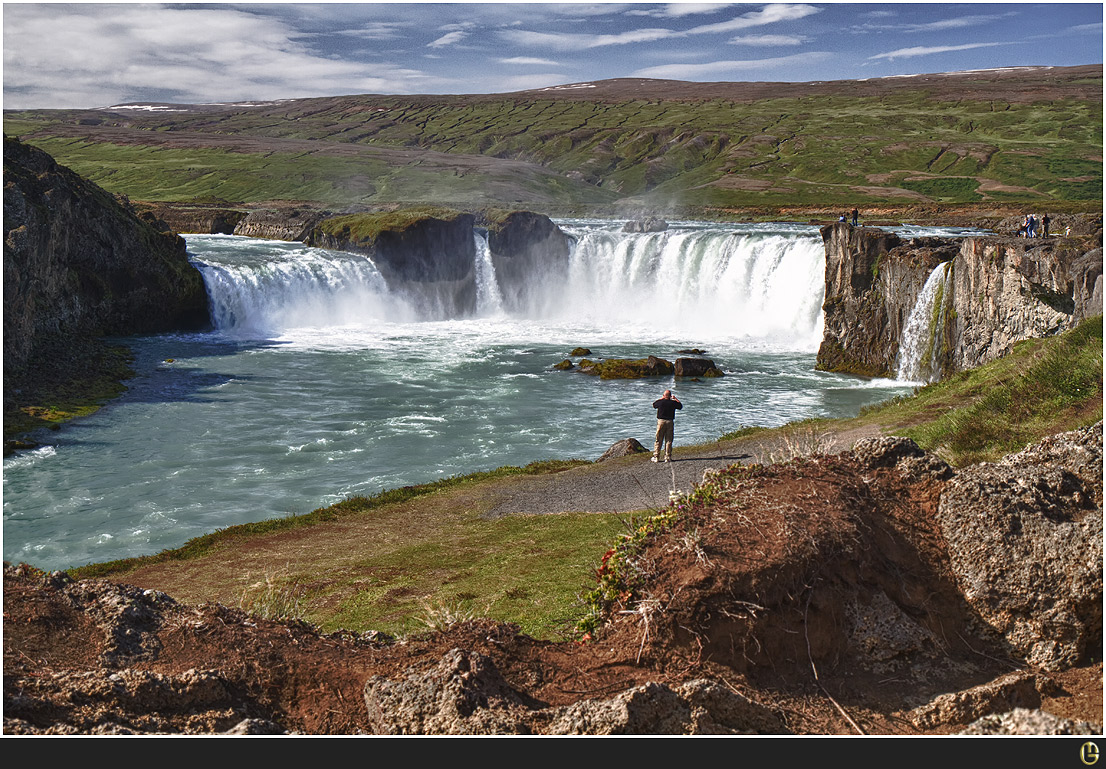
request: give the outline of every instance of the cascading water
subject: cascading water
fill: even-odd
[[[628,234],[608,226],[575,223],[564,225],[576,242],[569,261],[560,267],[544,267],[526,287],[525,303],[507,310],[485,236],[476,234],[474,271],[475,317],[502,317],[505,313],[519,319],[584,322],[605,326],[630,324],[665,336],[675,334],[697,339],[738,338],[767,340],[792,349],[815,349],[821,339],[824,257],[821,241],[803,232],[744,232],[722,227],[675,228],[662,233]],[[448,320],[466,315],[442,309],[450,305],[417,297],[408,287],[389,287],[369,257],[302,247],[244,254],[233,238],[215,240],[195,262],[204,274],[212,302],[214,323],[220,330],[265,334],[298,327],[349,326],[371,327],[383,321]]]
[[[414,319],[415,312],[399,297],[392,295],[378,269],[367,256],[299,246],[289,251],[287,244],[251,240],[252,248],[243,250],[240,238],[212,236],[203,256],[192,260],[202,274],[210,299],[213,325],[220,330],[247,335],[278,333],[287,328],[356,325],[383,319],[397,320]]]
[[[902,334],[896,365],[896,378],[905,381],[930,383],[938,380],[941,374],[940,355],[948,301],[945,289],[953,262],[949,261],[940,264],[932,271],[915,303]]]
[[[503,298],[497,282],[495,273],[486,236],[478,231],[475,235],[476,256],[475,261],[475,275],[477,294],[477,315],[483,317],[500,315],[503,311]]]
[[[559,291],[564,298],[558,310],[561,316],[589,317],[604,322],[637,322],[658,330],[673,330],[695,338],[759,338],[802,349],[816,349],[823,335],[821,306],[824,296],[824,250],[820,239],[788,233],[741,232],[721,227],[671,230],[659,233],[629,235],[610,230],[592,229],[579,231],[567,282]]]

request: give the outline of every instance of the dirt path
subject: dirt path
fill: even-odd
[[[491,493],[496,497],[488,515],[498,517],[515,513],[624,512],[659,509],[667,504],[672,493],[688,493],[703,479],[704,470],[736,464],[764,464],[814,452],[831,453],[850,449],[858,439],[882,435],[877,427],[871,425],[832,432],[794,431],[789,435],[772,433],[765,437],[755,435],[740,439],[676,450],[672,462],[652,464],[649,453],[612,460],[551,475],[524,477],[498,487]]]

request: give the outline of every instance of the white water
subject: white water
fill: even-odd
[[[860,407],[907,391],[903,384],[813,371],[821,329],[824,256],[816,228],[790,225],[721,226],[681,222],[664,234],[622,235],[619,223],[572,220],[560,224],[577,242],[564,269],[548,269],[508,302],[482,239],[477,240],[473,307],[448,317],[434,298],[387,285],[369,258],[280,243],[225,236],[190,236],[188,249],[204,275],[213,303],[214,332],[130,338],[137,373],[124,395],[94,415],[37,437],[44,446],[4,460],[4,558],[52,569],[156,552],[225,526],[310,511],[347,497],[469,472],[549,458],[596,458],[613,442],[631,436],[648,443],[656,422],[649,403],[671,386],[685,404],[677,426],[676,445],[705,441],[747,425],[775,426],[797,419],[854,415]],[[727,374],[719,380],[606,381],[550,368],[580,344],[592,348],[595,357],[676,357],[682,348],[702,347]]]
[[[942,333],[949,297],[944,289],[953,262],[949,261],[937,265],[931,273],[917,298],[902,334],[896,365],[896,378],[907,382],[930,383],[938,380],[941,374],[939,357],[942,341]],[[941,297],[941,307],[934,307],[937,297]]]

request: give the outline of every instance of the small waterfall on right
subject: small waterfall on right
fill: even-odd
[[[939,380],[941,373],[939,361],[948,302],[945,290],[953,262],[949,261],[938,265],[929,276],[912,309],[902,334],[896,364],[896,380],[930,383]]]

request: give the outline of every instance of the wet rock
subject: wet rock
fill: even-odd
[[[590,349],[583,347],[576,347],[568,354],[572,357],[577,357],[586,356],[592,354],[592,352]]]
[[[629,221],[622,227],[622,232],[627,233],[647,233],[662,232],[667,230],[669,225],[664,219],[657,217],[647,217],[643,219]]]
[[[565,359],[560,362],[556,364],[554,364],[552,368],[559,371],[570,370],[575,367],[571,360]]]
[[[712,360],[704,358],[689,358],[683,357],[676,360],[674,366],[674,375],[680,377],[708,377],[708,378],[724,376],[724,372],[716,366]]]
[[[602,379],[632,379],[655,376],[663,376],[672,375],[675,369],[672,363],[664,359],[652,355],[647,358],[637,360],[613,358],[600,361],[593,361],[586,359],[581,360],[578,365],[580,372],[586,374],[597,375]]]
[[[628,438],[615,443],[596,461],[601,462],[610,459],[648,452],[647,448],[634,438]]]

